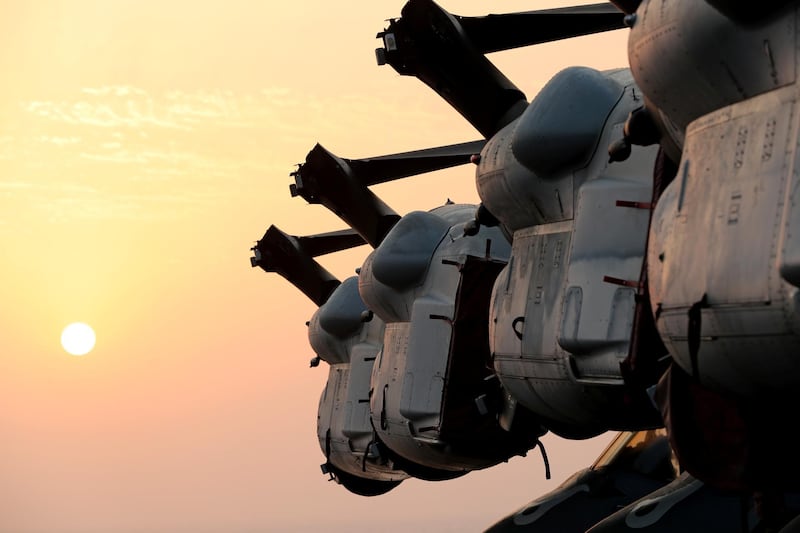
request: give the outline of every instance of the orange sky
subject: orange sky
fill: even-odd
[[[271,222],[296,235],[344,227],[320,206],[310,206],[288,195],[289,173],[317,140],[340,156],[354,158],[477,139],[480,135],[423,84],[374,63],[375,34],[400,11],[403,1],[281,2],[280,7],[257,1],[43,0],[36,2],[4,2],[0,31],[0,69],[4,74],[0,97],[0,303],[0,532],[130,532],[345,531],[377,524],[383,532],[415,530],[479,530],[556,485],[575,470],[591,463],[610,436],[578,443],[545,437],[555,479],[546,483],[539,454],[442,484],[409,480],[387,495],[365,500],[327,482],[318,469],[324,459],[315,434],[316,407],[328,369],[307,369],[311,354],[304,325],[315,307],[283,279],[249,267],[249,249]],[[606,69],[626,65],[625,31],[494,55],[492,59],[531,99],[551,74],[577,63]],[[465,167],[374,188],[398,212],[436,207],[446,200],[476,202],[473,169]],[[453,13],[472,15],[568,5],[562,1],[452,1],[441,3]],[[71,321],[86,321],[98,332],[96,350],[82,358],[67,356],[59,345],[60,330]],[[322,260],[339,277],[349,276],[368,251],[364,248]]]

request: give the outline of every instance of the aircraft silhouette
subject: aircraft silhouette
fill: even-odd
[[[341,159],[317,144],[292,176],[291,194],[330,209],[352,229],[321,235],[294,238],[272,226],[254,248],[253,265],[284,276],[320,307],[309,323],[309,337],[317,359],[329,363],[329,380],[320,402],[318,434],[326,462],[322,469],[355,493],[378,496],[408,477],[444,481],[539,448],[548,463],[539,438],[548,430],[564,438],[583,439],[611,430],[625,431],[594,466],[492,527],[491,531],[620,531],[641,527],[651,531],[778,530],[800,511],[795,493],[800,467],[791,439],[774,438],[797,410],[800,263],[796,233],[797,70],[797,1],[775,0],[752,6],[725,0],[619,0],[611,3],[480,17],[455,16],[429,0],[410,0],[379,35],[378,63],[428,84],[483,136],[474,142],[364,159]],[[569,66],[552,78],[532,101],[486,58],[487,53],[626,27],[630,27],[629,67],[605,72]],[[473,162],[481,205],[447,204],[427,212],[396,213],[369,189],[371,185]],[[365,243],[373,248],[355,277],[340,282],[312,258]]]

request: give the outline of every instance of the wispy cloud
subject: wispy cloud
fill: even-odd
[[[252,188],[254,180],[271,179],[275,173],[285,179],[294,164],[317,140],[332,148],[345,125],[351,130],[387,132],[386,125],[401,113],[435,127],[436,121],[423,109],[403,109],[379,95],[329,95],[323,92],[302,94],[280,86],[265,88],[241,95],[227,90],[176,90],[154,93],[132,86],[112,85],[86,88],[69,97],[53,100],[34,100],[22,102],[0,131],[0,218],[14,217],[25,205],[35,209],[36,215],[60,219],[74,217],[95,219],[173,217],[194,210],[214,210],[216,204]],[[383,109],[381,124],[375,124],[375,109]],[[377,155],[342,153],[343,158]]]
[[[214,202],[238,189],[234,184],[253,176],[253,170],[264,166],[264,149],[259,149],[258,140],[270,135],[272,113],[262,108],[274,105],[279,96],[288,98],[288,91],[269,91],[265,94],[238,96],[229,91],[172,91],[154,95],[140,88],[125,86],[103,86],[83,89],[72,98],[49,101],[41,100],[21,102],[17,115],[7,122],[16,126],[0,136],[0,219],[14,216],[24,206],[31,212],[56,220],[72,217],[96,219],[111,218],[171,218],[189,210],[213,209]],[[219,187],[221,182],[231,184],[231,188]]]
[[[24,111],[42,118],[74,125],[82,125],[106,128],[136,128],[151,127],[189,129],[188,125],[156,115],[153,102],[148,96],[141,101],[133,100],[112,103],[83,100],[75,102],[65,101],[56,102],[46,101],[33,101],[23,104]]]
[[[76,136],[59,136],[45,135],[41,135],[35,138],[38,142],[43,143],[52,144],[60,147],[69,146],[77,144],[81,142],[81,138]]]
[[[135,95],[140,96],[148,94],[144,90],[129,86],[100,86],[102,87],[86,88],[82,89],[82,93],[94,96],[126,96]]]

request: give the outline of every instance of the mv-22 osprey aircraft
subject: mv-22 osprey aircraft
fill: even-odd
[[[548,463],[539,438],[548,431],[569,439],[583,439],[611,430],[623,432],[594,465],[495,525],[492,530],[566,531],[779,530],[800,508],[793,497],[800,464],[789,440],[774,437],[790,425],[798,401],[792,393],[798,379],[797,265],[794,152],[796,144],[797,2],[773,1],[755,8],[724,1],[631,1],[483,17],[456,17],[429,0],[411,0],[379,36],[378,62],[430,85],[484,137],[474,142],[359,160],[339,158],[317,144],[292,176],[291,195],[326,206],[352,229],[305,237],[290,236],[272,225],[253,250],[252,265],[284,276],[320,307],[308,324],[315,365],[329,363],[329,377],[319,405],[318,435],[325,460],[322,470],[354,493],[370,496],[386,493],[408,477],[445,481],[538,448]],[[560,71],[531,101],[485,57],[486,53],[625,27],[630,26],[630,68],[602,72],[579,66]],[[471,162],[475,165],[480,206],[448,205],[400,216],[368,189],[370,185]],[[373,248],[355,276],[340,282],[313,257],[366,243]]]

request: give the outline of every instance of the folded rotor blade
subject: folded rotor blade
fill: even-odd
[[[410,0],[401,11],[401,18],[391,20],[388,28],[377,35],[384,41],[384,47],[377,50],[379,64],[390,64],[399,74],[415,76],[432,88],[487,138],[518,116],[527,106],[526,96],[483,55],[487,53],[622,28],[624,24],[624,14],[610,4],[600,4],[480,17],[463,17],[451,14],[430,0]]]
[[[389,155],[367,158],[358,160],[344,159],[363,185],[372,185],[469,163],[472,157],[480,153],[486,141],[480,140],[464,143]]]
[[[277,272],[300,290],[318,306],[323,305],[341,282],[332,274],[319,264],[313,257],[345,249],[364,244],[363,239],[351,230],[347,230],[303,237],[290,236],[272,224],[253,249],[254,255],[251,259],[251,266],[257,266],[268,272]]]
[[[607,3],[509,14],[493,14],[482,17],[456,17],[474,47],[481,53],[488,53],[619,29],[624,27],[624,14],[617,8]]]
[[[292,173],[296,183],[290,185],[291,196],[301,196],[308,202],[314,204],[322,204],[343,220],[369,243],[373,247],[377,247],[389,231],[401,217],[373,193],[354,174],[349,164],[317,144],[308,154],[305,162],[299,166],[298,170]]]
[[[376,248],[398,220],[400,216],[369,190],[368,186],[468,163],[474,155],[479,154],[486,140],[480,140],[459,144],[362,159],[347,159],[336,156],[318,144],[308,154],[305,161],[292,175],[296,182],[289,187],[293,196],[301,196],[310,203],[321,203],[342,219],[371,245]]]
[[[383,39],[384,47],[377,50],[379,64],[389,64],[401,75],[415,76],[433,89],[473,125],[487,139],[522,113],[527,105],[526,96],[479,51],[467,36],[458,19],[430,0],[410,0],[401,11],[402,18],[391,20],[387,29],[377,35]]]
[[[307,252],[310,256],[315,257],[359,246],[366,244],[363,238],[353,229],[345,229],[336,231],[313,235],[296,237],[302,249]]]

